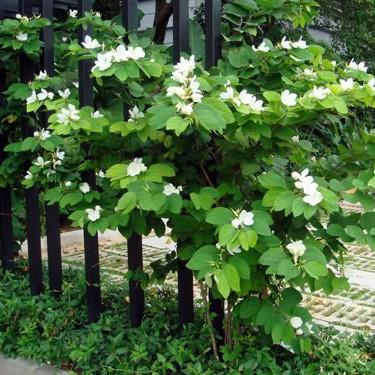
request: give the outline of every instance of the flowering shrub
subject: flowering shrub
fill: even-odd
[[[324,290],[327,294],[348,286],[341,269],[346,242],[366,243],[375,249],[375,205],[374,192],[375,134],[363,131],[350,147],[339,146],[333,155],[319,155],[307,139],[301,139],[299,132],[301,127],[314,129],[314,123],[323,118],[339,121],[354,107],[375,107],[375,81],[363,63],[338,64],[324,58],[324,49],[318,45],[309,45],[303,40],[282,39],[276,42],[266,39],[257,44],[228,42],[218,66],[206,71],[193,55],[182,57],[179,63],[173,66],[165,47],[152,45],[147,37],[130,35],[128,45],[122,44],[122,31],[114,24],[103,23],[97,15],[88,14],[82,21],[72,15],[67,24],[92,24],[101,32],[85,40],[81,46],[74,40],[67,48],[75,59],[94,59],[92,75],[96,82],[97,108],[79,108],[75,88],[64,86],[64,79],[48,78],[43,71],[22,90],[29,114],[38,116],[37,110],[45,109],[51,112],[48,129],[39,129],[37,121],[34,135],[6,147],[19,158],[33,157],[31,167],[24,174],[23,185],[27,188],[35,184],[41,186],[48,203],[60,202],[61,208],[69,208],[71,221],[93,233],[116,228],[127,238],[133,233],[148,235],[152,230],[161,237],[169,227],[172,239],[178,243],[177,254],[194,273],[204,293],[209,287],[214,297],[226,300],[226,341],[231,344],[230,326],[255,325],[262,333],[272,336],[273,342],[292,345],[294,349],[310,350],[311,315],[300,305],[303,289]],[[344,200],[361,203],[365,213],[346,214],[339,204]],[[80,173],[93,168],[97,173],[97,188],[81,182]],[[123,121],[122,104],[128,105],[128,120]],[[121,38],[107,38],[117,33]]]

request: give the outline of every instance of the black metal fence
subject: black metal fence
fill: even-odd
[[[26,226],[31,294],[37,295],[43,292],[43,283],[41,247],[41,235],[39,191],[38,186],[25,190],[26,218]],[[57,294],[61,294],[63,277],[61,250],[59,205],[46,205],[44,214],[46,223],[49,288]],[[102,309],[100,280],[98,236],[91,235],[84,229],[85,270],[87,285],[88,322],[98,321]],[[2,267],[6,270],[13,270],[15,266],[14,260],[12,222],[11,187],[0,188],[0,244]],[[216,63],[220,55],[220,34],[221,0],[205,0],[206,15],[205,19],[206,67],[211,67]],[[44,43],[39,66],[33,62],[25,55],[20,54],[20,80],[25,83],[32,81],[37,71],[46,70],[49,76],[54,76],[54,61],[53,28],[49,26],[40,34]],[[189,17],[188,0],[173,0],[173,39],[173,56],[176,63],[179,59],[181,52],[189,52]],[[178,274],[178,289],[179,321],[181,325],[194,321],[193,275],[183,261],[179,261]],[[94,106],[94,87],[90,74],[93,62],[89,60],[79,61],[79,98],[81,106]],[[143,318],[145,302],[144,292],[138,282],[131,280],[129,285],[130,301],[130,322],[133,327],[139,326]],[[39,3],[32,0],[19,0],[17,12],[30,17],[35,10],[44,17],[53,21],[55,5],[63,1],[40,0]],[[128,268],[132,271],[142,269],[142,237],[136,234],[128,239]],[[138,28],[137,14],[138,0],[122,0],[122,18],[125,29],[134,31]],[[216,313],[214,324],[219,331],[222,329],[223,307],[221,301],[211,298],[211,311]],[[92,8],[93,0],[78,0],[78,11],[81,16]],[[1,93],[6,89],[5,72],[0,72],[0,105],[5,106]],[[13,13],[11,9],[7,8],[8,2],[1,0],[0,9],[0,18]],[[81,177],[93,187],[95,183],[95,171],[88,171]],[[33,129],[25,119],[22,126],[24,136],[33,135]],[[93,30],[81,28],[78,32],[79,43]],[[3,150],[7,142],[3,137],[0,141],[0,163],[6,156]],[[42,127],[47,128],[47,114],[41,114]],[[126,107],[123,113],[127,113]]]

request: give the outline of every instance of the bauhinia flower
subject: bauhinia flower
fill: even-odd
[[[253,225],[254,221],[254,214],[251,212],[244,210],[242,210],[237,218],[234,218],[231,223],[233,227],[237,229],[237,228],[242,227],[249,226]]]
[[[295,329],[299,329],[303,324],[303,320],[299,317],[292,317],[290,320],[290,322],[291,326]]]
[[[88,220],[93,222],[98,220],[99,219],[100,219],[102,209],[101,206],[97,205],[96,205],[94,209],[92,209],[90,208],[85,210],[86,214],[87,214]]]
[[[182,190],[182,186],[175,187],[172,183],[169,183],[165,185],[163,189],[163,194],[167,196],[169,196],[173,194],[177,194],[179,195]]]
[[[302,40],[302,37],[299,38],[301,39],[297,40],[299,41],[291,42],[292,47],[295,48],[306,49],[308,46],[306,42],[307,41]]]
[[[75,10],[69,9],[69,17],[73,18],[77,18],[78,12],[78,10]]]
[[[176,106],[176,110],[182,114],[185,115],[190,116],[193,112],[193,105],[192,103],[186,104],[181,103],[177,103]]]
[[[220,98],[223,100],[232,100],[238,107],[242,105],[246,105],[246,106],[250,107],[251,110],[257,112],[261,112],[265,110],[263,106],[264,101],[260,100],[256,100],[258,99],[253,95],[247,92],[247,90],[242,90],[238,96],[234,96],[234,91],[232,87],[228,86],[227,88],[226,86],[226,91],[220,94]]]
[[[317,73],[315,73],[312,69],[306,68],[303,71],[303,75],[305,75],[307,77],[315,78],[317,77]]]
[[[354,82],[353,78],[350,78],[346,80],[340,79],[340,84],[341,88],[345,91],[350,90],[354,87]]]
[[[67,108],[65,108],[61,109],[61,112],[57,114],[57,121],[58,123],[66,125],[67,124],[71,121],[77,121],[80,119],[79,110],[77,110],[75,106],[71,104],[69,104]]]
[[[116,49],[113,54],[113,57],[116,62],[128,61],[129,59],[138,60],[145,57],[145,51],[140,47],[135,47],[135,48],[131,46],[127,47],[126,46],[121,44]]]
[[[26,33],[24,33],[20,31],[16,36],[16,39],[19,41],[23,42],[28,40],[28,34]]]
[[[19,20],[29,21],[29,17],[21,15],[22,14],[16,14],[15,18]]]
[[[38,94],[37,95],[38,100],[43,101],[47,99],[53,100],[54,96],[54,94],[55,93],[49,92],[45,89],[41,89],[41,92]]]
[[[34,137],[38,138],[43,141],[47,139],[51,136],[50,131],[42,129],[41,131],[35,131],[33,134]]]
[[[51,163],[50,161],[44,160],[42,156],[38,156],[36,160],[33,164],[41,168],[43,168]]]
[[[64,161],[65,156],[65,152],[60,150],[58,147],[55,153],[56,158],[62,161],[63,159]]]
[[[141,112],[137,106],[132,107],[134,108],[129,109],[128,114],[129,112],[129,122],[133,122],[138,120],[142,118],[144,118],[144,113],[142,111]]]
[[[281,47],[288,50],[292,48],[291,41],[287,40],[286,37],[287,36],[284,36],[281,41],[280,44]]]
[[[292,136],[292,138],[291,138],[294,143],[299,143],[300,141],[299,135],[294,135],[296,136]]]
[[[71,92],[68,88],[63,91],[61,90],[58,90],[58,94],[59,94],[61,98],[66,99],[70,96]]]
[[[143,163],[143,159],[141,158],[136,158],[128,165],[127,170],[127,175],[133,177],[138,175],[147,170],[147,168],[145,164]]]
[[[37,75],[36,75],[35,79],[40,81],[45,80],[47,80],[49,78],[47,73],[45,69],[44,71],[39,71],[41,72]]]
[[[92,112],[91,113],[91,117],[95,119],[103,118],[105,116],[99,112],[101,111],[96,110],[98,111]]]
[[[27,105],[28,105],[32,104],[38,100],[37,95],[35,90],[33,90],[32,93],[26,100]]]
[[[296,180],[295,185],[297,189],[303,190],[304,195],[303,200],[306,203],[312,206],[316,206],[323,200],[323,196],[318,190],[318,184],[314,182],[313,176],[309,176],[309,170],[305,168],[301,173],[295,172],[292,173],[292,179]]]
[[[105,172],[104,174],[103,170],[99,170],[99,172],[97,174],[98,177],[103,178],[105,177]]]
[[[286,246],[287,249],[292,255],[295,263],[297,263],[298,258],[302,257],[304,254],[306,250],[306,246],[304,245],[303,241],[300,240],[291,242]]]
[[[185,82],[189,75],[193,73],[195,69],[196,65],[195,60],[195,56],[191,55],[189,59],[186,59],[183,57],[180,58],[180,62],[175,65],[174,67],[174,71],[172,75],[172,79],[180,83],[185,83]]]
[[[71,187],[72,186],[72,182],[70,181],[66,181],[65,183],[65,187]]]
[[[297,103],[297,94],[293,93],[288,90],[284,90],[281,95],[281,102],[286,106],[291,107],[296,105]]]
[[[225,92],[220,93],[220,98],[223,100],[233,100],[234,98],[234,90],[231,86],[227,86]]]
[[[84,182],[79,185],[79,190],[84,194],[89,193],[91,189],[89,184],[86,182]]]
[[[314,86],[313,90],[312,91],[309,95],[310,97],[318,100],[322,100],[326,98],[331,92],[329,88],[324,87],[320,87]]]
[[[350,63],[348,64],[348,68],[354,70],[365,72],[367,72],[368,68],[367,66],[366,68],[365,62],[361,62],[357,64],[353,59],[352,59]]]
[[[92,39],[92,37],[88,35],[86,35],[84,41],[81,43],[84,48],[89,49],[96,49],[101,47],[101,45],[96,39]]]
[[[110,52],[103,53],[99,53],[97,56],[97,60],[96,60],[92,69],[93,72],[95,70],[104,71],[108,69],[112,66],[114,55],[112,51],[108,51]]]
[[[29,171],[27,171],[24,177],[25,180],[31,180],[33,178],[33,174]]]
[[[257,47],[253,45],[252,44],[252,49],[256,52],[269,52],[270,50],[270,49],[266,44],[264,41]]]

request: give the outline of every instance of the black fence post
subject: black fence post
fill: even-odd
[[[48,265],[49,285],[50,289],[58,294],[62,291],[62,265],[61,248],[60,225],[60,215],[58,202],[51,205],[45,205],[46,228],[47,240]],[[44,44],[40,63],[41,69],[45,70],[50,77],[54,75],[54,59],[53,36],[53,27],[51,25],[44,28],[41,33],[41,38]],[[52,24],[53,18],[54,4],[54,0],[40,0],[40,12],[43,17],[49,19]],[[48,113],[44,111],[40,113],[41,123],[44,129],[48,127]]]
[[[138,327],[142,322],[144,314],[145,302],[144,292],[139,282],[131,279],[129,282],[130,312],[130,321],[131,327]],[[135,272],[143,269],[142,238],[140,235],[133,233],[127,242],[128,262],[128,267],[129,271]],[[127,32],[136,32],[138,28],[138,0],[122,0],[122,22]],[[124,118],[127,119],[128,115],[129,106],[126,102],[124,105]],[[127,37],[124,41],[128,41]]]
[[[99,320],[101,310],[101,294],[100,277],[99,254],[98,234],[91,236],[88,231],[84,229],[85,272],[86,273],[87,289],[88,319],[90,323]],[[79,62],[79,92],[80,106],[94,106],[94,91],[93,80],[89,77],[94,63],[90,60],[83,60]],[[86,12],[92,10],[92,0],[79,0],[78,5],[79,16],[83,17]],[[95,171],[89,170],[84,174],[83,178],[91,187],[95,187],[96,181]],[[85,36],[91,34],[91,29],[85,30],[80,26],[78,38],[80,44],[84,40]],[[89,144],[86,148],[89,153]]]
[[[189,52],[189,0],[173,0],[173,59],[175,64],[179,62],[181,54],[181,52]],[[179,259],[178,264],[177,279],[178,277],[178,301],[179,323],[182,328],[184,324],[193,322],[194,318],[194,304],[193,281],[193,276],[192,271],[186,268],[186,262]],[[178,249],[179,245],[177,245],[177,253]]]
[[[26,227],[28,250],[30,285],[32,295],[39,295],[43,290],[42,260],[41,253],[41,237],[40,214],[39,191],[39,187],[35,185],[25,191],[26,211]],[[33,61],[28,58],[25,54],[20,54],[20,65],[21,81],[24,83],[28,83],[34,79],[35,65]],[[28,16],[32,16],[32,0],[19,0],[19,12],[24,15]],[[33,130],[28,121],[25,117],[22,124],[24,137],[33,136]]]

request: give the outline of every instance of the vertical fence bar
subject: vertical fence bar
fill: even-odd
[[[91,236],[85,228],[84,234],[85,268],[87,286],[88,322],[93,322],[99,319],[101,311],[101,295],[100,278],[99,255],[98,235]],[[90,75],[93,64],[92,60],[83,60],[79,62],[79,92],[80,106],[94,106],[94,88],[92,79],[90,79]],[[78,5],[79,16],[82,17],[88,11],[92,10],[92,0],[79,0]],[[89,169],[83,176],[84,180],[93,188],[96,182],[95,172]],[[80,26],[78,38],[80,44],[84,40],[85,36],[91,34],[91,29],[84,30],[84,28]],[[89,151],[89,145],[85,148]]]
[[[135,280],[129,280],[130,314],[130,321],[131,327],[138,327],[141,323],[143,319],[145,303],[144,292],[139,282]],[[143,269],[142,242],[142,238],[139,234],[134,234],[127,240],[128,250],[128,269],[133,272]],[[137,31],[138,27],[138,0],[122,0],[122,22],[127,32]],[[129,106],[125,102],[124,107],[124,118],[127,119]],[[129,39],[125,37],[126,41]]]
[[[32,295],[37,295],[41,293],[43,289],[42,260],[41,255],[41,233],[40,218],[39,195],[39,187],[35,185],[25,191],[26,213],[26,227],[28,250],[30,285]],[[25,54],[20,54],[20,65],[21,81],[24,83],[28,83],[34,79],[35,65]],[[32,0],[19,0],[19,12],[24,15],[28,16],[32,16]],[[33,130],[27,119],[23,118],[23,133],[24,137],[33,136]]]
[[[58,294],[61,292],[62,286],[62,266],[61,249],[60,226],[60,216],[58,203],[51,205],[45,205],[46,228],[47,240],[48,264],[49,283],[50,289]],[[50,26],[44,28],[41,33],[41,38],[44,44],[40,63],[41,69],[46,71],[49,77],[54,75],[54,60],[53,37],[53,28],[51,24]],[[54,0],[40,0],[40,12],[43,17],[49,19],[52,24],[53,18],[54,4]],[[40,114],[42,126],[45,129],[48,125],[48,112],[41,112]]]
[[[218,60],[221,56],[221,5],[222,5],[220,0],[205,0],[205,48],[206,54],[205,63],[206,69],[208,69],[217,63]],[[213,325],[216,331],[221,337],[220,343],[223,343],[224,333],[224,305],[222,300],[213,298],[212,293],[209,294],[210,304],[210,312],[215,314],[213,321]]]
[[[173,0],[173,57],[174,63],[179,63],[181,52],[189,52],[189,0]],[[179,259],[178,264],[177,279],[178,277],[178,299],[179,321],[180,326],[183,327],[184,324],[192,322],[194,319],[194,305],[193,282],[193,276],[192,271],[186,268],[186,262]],[[177,243],[177,252],[179,247]]]

